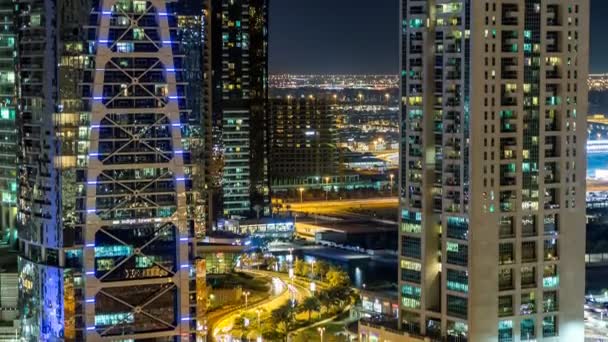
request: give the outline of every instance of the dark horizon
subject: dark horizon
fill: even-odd
[[[346,74],[353,75],[395,75],[399,73],[399,25],[398,12],[399,0],[382,0],[375,2],[367,0],[312,0],[301,2],[275,0],[270,2],[270,19],[269,66],[270,74],[299,74],[332,75]],[[603,35],[604,21],[608,16],[608,0],[591,0],[590,51],[590,73],[608,73],[608,46]]]

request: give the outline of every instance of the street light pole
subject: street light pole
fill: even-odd
[[[391,173],[390,176],[390,194],[392,197],[393,192],[393,188],[394,174]]]
[[[325,177],[326,185],[325,194],[326,194],[325,198],[326,196],[325,200],[328,201],[329,184],[330,177],[329,179],[329,177]]]
[[[247,308],[248,304],[248,296],[251,294],[249,293],[251,292],[247,291],[243,293],[245,297],[245,309]]]
[[[304,188],[302,187],[299,188],[300,196],[300,202],[303,203],[303,194]]]
[[[325,327],[320,327],[317,329],[320,335],[320,341],[323,342],[323,337],[325,329]]]

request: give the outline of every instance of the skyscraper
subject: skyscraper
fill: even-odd
[[[402,113],[400,265],[401,328],[418,334],[458,341],[520,341],[524,340],[583,341],[585,201],[585,158],[589,12],[589,1],[562,0],[456,1],[402,0]]]
[[[270,211],[268,160],[268,110],[267,106],[268,86],[268,7],[267,0],[207,0],[208,26],[207,63],[211,66],[209,78],[211,89],[207,94],[207,105],[210,109],[215,129],[213,139],[214,157],[219,166],[214,167],[216,181],[211,183],[215,188],[213,217],[252,217],[260,210],[267,215]]]
[[[3,0],[0,3],[0,14],[2,22],[2,29],[0,33],[0,198],[1,202],[0,209],[0,241],[11,243],[15,242],[16,222],[17,174],[16,160],[17,146],[16,118],[15,87],[16,82],[15,73],[15,60],[16,56],[15,45],[15,27],[13,19],[13,1]]]
[[[336,122],[333,106],[327,98],[314,96],[298,97],[289,96],[270,99],[270,166],[272,183],[287,179],[300,179],[317,177],[319,182],[324,181],[323,178],[336,175],[339,168],[339,152],[337,148],[337,139]]]
[[[204,265],[194,260],[196,238],[204,233],[205,212],[200,183],[204,176],[198,160],[203,136],[202,98],[202,7],[186,1],[140,0],[57,1],[17,1],[20,94],[18,222],[21,256],[19,263],[20,308],[23,338],[28,341],[82,341],[117,340],[179,341],[202,340],[205,328],[202,319],[204,280]]]

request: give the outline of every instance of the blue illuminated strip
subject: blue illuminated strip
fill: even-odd
[[[101,68],[98,68],[94,70],[98,71],[105,71],[105,69]]]
[[[88,181],[87,184],[92,185],[98,184],[97,183],[97,181]]]
[[[93,129],[99,128],[101,126],[99,125],[95,124],[97,125],[91,125],[90,127]]]
[[[93,275],[96,273],[93,271],[88,271],[87,270],[86,275]]]
[[[169,99],[178,99],[178,96],[169,96]]]
[[[100,96],[97,96],[92,98],[95,100],[101,100],[104,98]]]
[[[176,178],[176,181],[185,181],[186,178],[182,177],[178,178]]]
[[[108,43],[108,40],[104,39],[101,39],[97,41],[102,44]]]
[[[110,15],[113,13],[110,11],[102,11],[102,14],[105,15]]]
[[[89,156],[91,157],[95,157],[100,155],[99,153],[93,152],[88,154],[90,155]]]
[[[95,301],[95,299],[93,298],[91,299],[86,299],[86,303],[94,303]]]
[[[169,72],[175,72],[175,69],[173,68],[167,68],[166,71]]]
[[[182,154],[185,152],[182,150],[177,150],[173,152],[176,154]]]
[[[190,239],[186,237],[184,238],[180,238],[180,241],[187,241]]]
[[[182,268],[189,268],[190,265],[189,264],[185,264],[180,266]]]
[[[186,321],[190,320],[190,317],[186,316],[188,317],[185,317],[181,318],[181,321]]]
[[[159,12],[158,15],[161,16],[166,16],[169,15],[165,12]]]
[[[179,123],[173,123],[172,126],[175,127],[181,127],[181,124]]]
[[[90,213],[95,213],[96,209],[88,209],[87,212]]]
[[[95,244],[93,243],[88,243],[90,244],[86,244],[86,247],[95,247]]]
[[[168,40],[163,40],[162,43],[165,44],[172,44],[172,41]]]

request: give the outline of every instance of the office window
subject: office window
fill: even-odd
[[[511,264],[515,262],[515,257],[513,245],[512,243],[501,243],[499,246],[499,264],[503,265],[507,264]]]
[[[549,312],[553,312],[558,310],[558,296],[557,291],[548,291],[543,293],[543,312],[547,313]]]
[[[535,319],[533,318],[529,318],[525,319],[522,319],[521,323],[520,324],[520,337],[522,340],[526,340],[528,341],[534,339],[535,339],[536,335],[535,334]]]
[[[501,291],[512,290],[514,287],[514,282],[513,269],[509,268],[499,269],[499,276],[498,274],[499,280],[498,279],[499,285],[499,290]]]
[[[468,246],[465,244],[456,243],[452,242],[446,242],[447,262],[453,264],[463,266],[467,266],[468,262]]]
[[[512,295],[507,295],[503,296],[500,296],[498,305],[499,305],[498,311],[498,315],[501,317],[508,316],[512,316],[513,314],[513,299]]]
[[[462,271],[451,269],[447,269],[447,283],[446,285],[448,290],[465,293],[468,293],[468,275],[466,271]]]
[[[447,311],[448,315],[457,317],[465,319],[467,318],[467,298],[457,297],[458,296],[447,295]]]
[[[543,332],[543,337],[551,337],[558,336],[558,330],[557,317],[555,316],[547,316],[543,318],[542,326]]]
[[[536,302],[535,295],[534,291],[529,293],[525,293],[521,295],[520,308],[520,314],[523,315],[528,315],[536,313]]]
[[[498,328],[498,341],[501,342],[512,342],[513,340],[513,321],[511,320],[501,320],[503,321],[499,321]]]
[[[421,242],[419,238],[404,236],[402,239],[402,255],[408,257],[420,259],[421,255]]]

